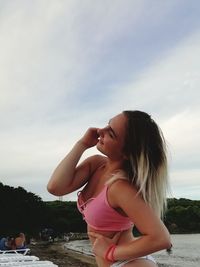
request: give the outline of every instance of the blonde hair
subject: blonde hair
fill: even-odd
[[[163,216],[166,207],[168,186],[168,171],[165,140],[161,130],[151,117],[147,113],[140,111],[124,111],[123,113],[127,119],[127,125],[125,141],[124,152],[127,158],[124,168],[128,176],[128,180],[137,187],[139,193],[143,198],[155,211],[159,216]]]
[[[120,169],[116,170],[115,171],[107,181],[105,184],[108,185],[110,185],[117,180],[121,179],[122,180],[128,180],[127,174],[125,173],[126,172]]]

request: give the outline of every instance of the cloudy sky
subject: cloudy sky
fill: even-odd
[[[161,127],[168,142],[171,190],[171,197],[181,198],[200,199],[200,78],[200,1],[175,0],[171,1],[149,0],[28,0],[0,0],[0,163],[0,182],[15,187],[20,186],[38,195],[44,200],[53,200],[58,199],[46,192],[46,185],[54,168],[89,126],[103,127],[110,118],[125,109],[139,109],[150,113]],[[75,200],[75,192],[64,198],[64,200]],[[84,154],[83,158],[96,152],[95,147]]]

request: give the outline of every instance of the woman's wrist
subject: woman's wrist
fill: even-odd
[[[111,244],[108,248],[106,252],[104,257],[106,261],[114,262],[115,261],[114,254],[116,247],[116,245],[115,244]]]
[[[78,140],[76,144],[81,147],[82,150],[83,148],[83,151],[89,148],[86,143],[84,143],[80,138],[79,142]]]

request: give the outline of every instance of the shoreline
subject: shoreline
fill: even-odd
[[[49,260],[58,265],[58,267],[97,267],[94,257],[89,254],[90,248],[90,244],[85,241],[87,240],[75,240],[67,242],[63,240],[60,240],[53,243],[43,242],[39,242],[35,244],[28,246],[31,250],[31,254],[37,256],[42,260]],[[198,267],[200,266],[199,246],[200,244],[200,234],[194,235],[171,235],[173,246],[172,254],[167,254],[165,250],[159,251],[152,254],[157,262],[159,267]]]
[[[29,247],[31,251],[31,255],[35,255],[35,256],[39,257],[40,260],[48,260],[52,262],[60,267],[97,267],[94,257],[80,253],[70,249],[63,247],[66,242],[62,242],[58,241],[60,242],[49,243],[45,242],[39,242],[34,245],[33,244],[29,245]]]

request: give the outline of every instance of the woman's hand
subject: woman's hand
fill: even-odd
[[[89,148],[95,146],[98,142],[99,135],[98,134],[98,128],[89,128],[84,135],[79,141],[80,142],[87,148]]]
[[[107,251],[111,244],[117,244],[120,237],[121,232],[116,233],[113,238],[109,238],[102,235],[98,233],[94,232],[90,232],[88,233],[89,237],[94,238],[95,240],[92,247],[92,250],[94,254],[102,258],[104,258]]]

